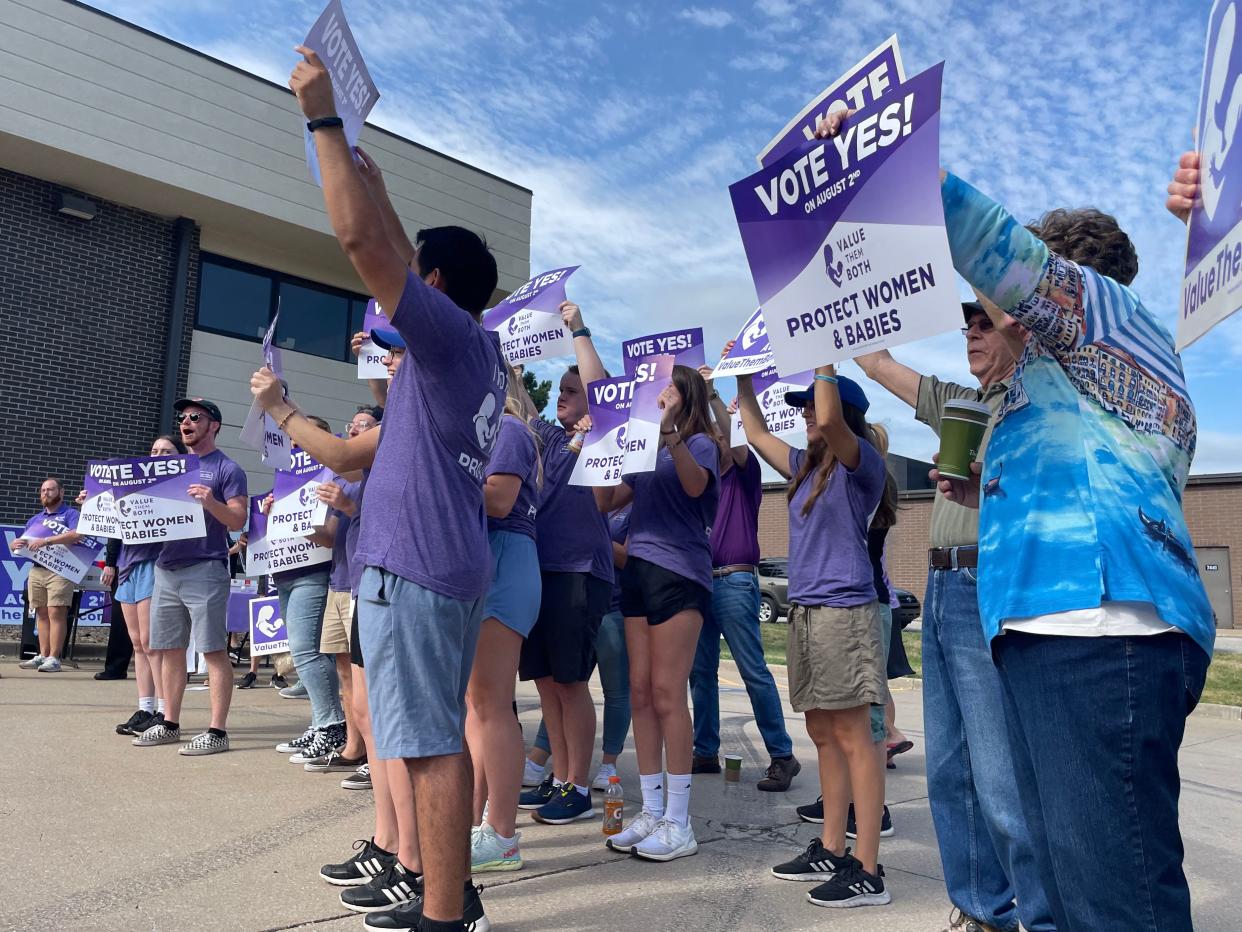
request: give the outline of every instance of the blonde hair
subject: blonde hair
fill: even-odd
[[[522,384],[521,377],[511,365],[507,365],[508,379],[503,413],[519,419],[530,435],[536,449],[536,489],[541,489],[544,481],[542,455],[542,443],[541,438],[531,424],[527,415],[525,399],[518,387]]]

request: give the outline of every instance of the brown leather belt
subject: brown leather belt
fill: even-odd
[[[737,573],[745,573],[752,574],[756,573],[757,569],[755,565],[743,564],[736,564],[713,569],[712,573],[713,577],[718,578]]]
[[[945,548],[933,548],[928,551],[929,569],[941,569],[978,568],[978,550],[976,545]]]

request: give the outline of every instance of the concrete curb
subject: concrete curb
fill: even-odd
[[[1237,721],[1242,721],[1242,707],[1209,703],[1200,703],[1191,715],[1207,718]]]

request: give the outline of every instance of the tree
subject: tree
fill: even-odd
[[[547,404],[551,392],[552,384],[550,380],[539,381],[531,370],[527,369],[523,372],[522,379],[525,388],[538,412],[542,412]]]

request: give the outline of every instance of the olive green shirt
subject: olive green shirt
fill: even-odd
[[[922,376],[920,381],[916,411],[916,419],[926,424],[939,436],[943,406],[946,401],[962,399],[986,403],[995,415],[1001,405],[1008,388],[1008,382],[998,382],[985,389],[965,387],[954,383],[942,381],[934,376]],[[933,548],[978,545],[978,509],[968,508],[947,500],[937,491],[934,500],[928,544]],[[979,453],[981,460],[991,434],[995,420],[987,428]]]

